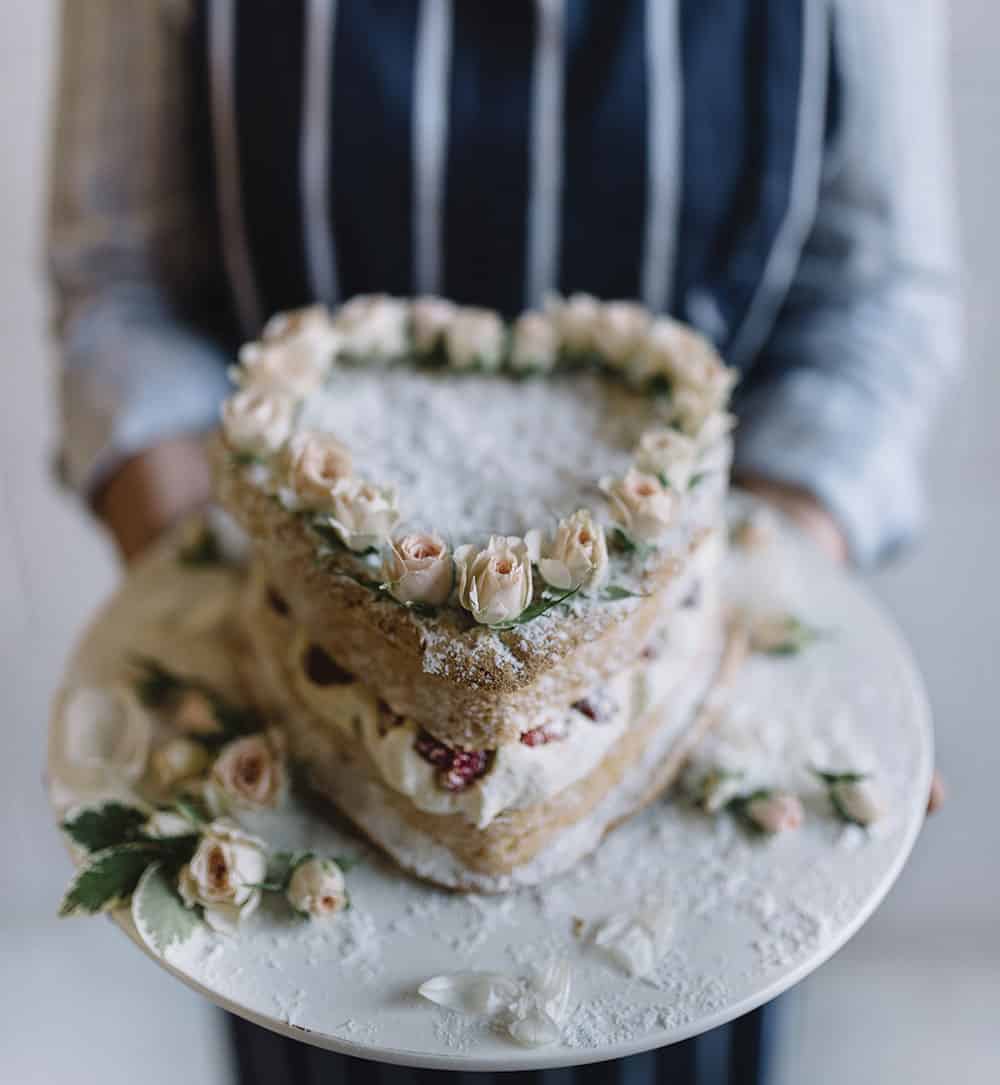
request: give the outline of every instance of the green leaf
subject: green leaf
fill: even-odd
[[[547,597],[544,593],[540,599],[526,608],[517,618],[492,625],[488,628],[496,630],[505,630],[531,621],[557,606],[563,603],[581,591],[581,584],[555,597]]]
[[[157,859],[159,849],[152,844],[131,843],[108,848],[93,855],[77,873],[60,906],[59,915],[64,916],[105,912],[121,905],[130,898],[145,869]]]
[[[308,520],[309,528],[334,550],[344,551],[348,554],[356,557],[378,552],[378,548],[373,546],[361,551],[350,550],[337,532],[331,525],[320,518]]]
[[[638,550],[638,545],[621,527],[613,526],[608,533],[611,541],[614,547],[626,553],[634,552]]]
[[[178,553],[178,562],[184,567],[197,568],[226,564],[221,545],[215,532],[207,525],[202,525],[198,533],[194,539],[180,549]]]
[[[178,813],[189,821],[198,830],[211,819],[203,802],[199,797],[188,795],[179,795],[174,802],[174,807]]]
[[[231,461],[237,466],[249,466],[254,464],[263,463],[264,459],[256,453],[245,451],[238,451],[231,454]]]
[[[785,640],[763,650],[765,654],[777,657],[797,655],[804,647],[816,640],[820,639],[825,635],[822,630],[812,627],[790,614],[785,620]]]
[[[617,585],[608,585],[601,591],[600,598],[605,601],[617,601],[629,598],[646,598],[647,596],[643,593],[636,593]]]
[[[810,766],[810,771],[829,786],[841,783],[857,783],[867,778],[871,774],[854,771],[836,773],[822,770],[816,767]]]
[[[139,836],[139,831],[149,815],[144,811],[120,802],[108,802],[98,806],[86,807],[73,812],[62,822],[61,827],[75,843],[93,853],[118,845],[134,842]]]
[[[137,930],[145,943],[162,955],[170,946],[182,943],[190,937],[199,924],[198,912],[185,906],[174,884],[160,864],[153,864],[147,868],[140,878],[132,897],[132,916]]]
[[[690,491],[694,489],[712,473],[710,472],[696,472],[690,478],[687,489]]]

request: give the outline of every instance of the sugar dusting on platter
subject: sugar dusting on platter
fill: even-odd
[[[730,592],[742,604],[786,608],[828,633],[795,658],[752,658],[739,675],[724,719],[697,754],[697,764],[736,764],[755,785],[794,788],[803,798],[807,817],[801,830],[767,839],[752,837],[730,816],[705,817],[680,800],[661,801],[610,835],[596,852],[554,882],[502,896],[448,894],[405,877],[339,820],[295,804],[244,819],[246,826],[277,846],[359,857],[350,874],[352,908],[329,923],[292,923],[264,907],[230,938],[199,927],[188,940],[165,950],[165,962],[174,973],[231,1010],[320,1046],[405,1064],[469,1070],[571,1065],[652,1048],[707,1030],[771,997],[818,965],[860,925],[894,881],[918,831],[932,761],[929,722],[920,682],[898,636],[852,583],[795,539],[780,534],[764,551],[731,559]],[[232,576],[222,571],[181,569],[165,547],[133,574],[84,639],[67,676],[66,688],[114,681],[133,651],[160,652],[166,659],[205,659],[218,674],[220,624],[206,620],[204,598],[233,592]],[[532,967],[560,960],[569,961],[573,984],[559,1044],[533,1050],[517,1046],[490,1021],[433,1005],[417,997],[417,988],[432,975],[480,970],[522,977]],[[632,976],[593,937],[610,916],[638,911],[652,899],[668,902],[671,934],[661,956],[643,978]],[[807,766],[849,764],[874,770],[890,813],[868,832],[831,818],[823,790]],[[53,778],[51,799],[60,813],[80,797]],[[127,913],[118,915],[123,930],[142,943]]]

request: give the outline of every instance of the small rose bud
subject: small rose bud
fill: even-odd
[[[442,341],[458,310],[453,302],[435,296],[426,296],[415,299],[411,306],[411,325],[414,348],[418,354],[428,354],[441,345]]]
[[[326,918],[347,907],[348,901],[343,873],[337,863],[330,859],[309,857],[297,865],[288,884],[286,895],[290,905],[298,913],[314,918]]]
[[[799,828],[804,817],[802,805],[797,796],[786,792],[775,791],[773,792],[762,792],[752,797],[746,802],[744,811],[747,818],[756,828],[763,832],[774,834]]]
[[[188,737],[177,737],[171,739],[154,751],[150,760],[150,765],[155,782],[164,790],[170,790],[177,785],[200,775],[208,768],[211,758],[208,752],[202,744]]]
[[[196,851],[189,863],[182,868],[178,881],[179,892],[187,908],[201,905],[205,921],[213,928],[224,933],[233,933],[239,921],[257,908],[261,897],[260,885],[267,875],[267,850],[263,841],[242,831],[236,826],[224,821],[214,821],[206,828]]]
[[[512,340],[510,362],[511,368],[518,371],[547,371],[552,369],[557,360],[559,345],[559,336],[553,321],[545,314],[534,312],[526,312],[515,321],[512,332]]]
[[[454,577],[452,558],[447,546],[438,535],[427,533],[411,533],[391,541],[383,563],[383,572],[390,594],[401,603],[421,603],[434,606],[443,604],[450,594]]]
[[[274,808],[280,804],[286,788],[283,742],[278,731],[265,734],[250,735],[231,742],[224,746],[212,768],[212,783],[221,793],[223,797],[234,805],[249,808]]]
[[[445,334],[446,349],[450,365],[457,369],[468,369],[477,365],[488,370],[496,369],[501,363],[504,349],[505,331],[500,317],[491,310],[473,307],[460,308]]]
[[[345,478],[335,482],[330,491],[330,514],[325,520],[346,546],[353,551],[359,552],[379,546],[389,533],[399,517],[396,492],[393,487],[379,487],[357,478]]]
[[[882,798],[870,780],[863,779],[845,779],[833,782],[829,788],[830,798],[839,817],[846,822],[866,827],[875,822],[885,814],[885,807]]]
[[[603,480],[602,485],[621,525],[629,536],[640,542],[652,542],[661,537],[671,526],[675,518],[677,499],[662,483],[657,477],[639,471],[633,466],[622,479]]]
[[[286,448],[286,464],[288,484],[304,507],[325,510],[332,506],[332,489],[339,480],[349,477],[352,469],[352,456],[347,447],[331,435],[314,432],[298,432],[290,439]]]
[[[477,622],[492,625],[516,619],[528,605],[532,597],[532,582],[531,563],[525,542],[517,537],[492,536],[486,548],[480,550],[470,545],[459,547],[454,554],[458,576],[458,594],[461,605],[471,613]]]
[[[602,526],[595,523],[589,510],[581,509],[559,522],[554,537],[550,540],[543,539],[540,534],[530,533],[526,540],[530,551],[538,550],[533,554],[543,578],[552,587],[565,591],[581,586],[585,592],[593,592],[600,588],[606,579],[608,571],[608,554],[605,533]]]
[[[239,391],[225,401],[222,407],[222,422],[226,443],[235,451],[258,456],[265,456],[275,452],[283,445],[291,430],[294,405],[293,399],[284,393],[273,391],[268,387],[251,386]]]

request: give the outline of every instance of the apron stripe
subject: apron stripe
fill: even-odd
[[[235,0],[211,0],[207,25],[212,133],[215,156],[215,170],[223,259],[233,292],[242,334],[248,338],[255,334],[261,323],[261,312],[246,233],[241,194],[235,103]]]
[[[641,283],[641,297],[650,311],[661,312],[669,302],[678,212],[683,88],[681,81],[678,14],[675,0],[646,0],[646,46],[649,95],[647,115],[648,171],[648,203],[646,216]]]
[[[565,0],[538,0],[537,33],[533,79],[534,93],[531,132],[531,194],[528,212],[528,256],[526,274],[525,305],[537,307],[557,285],[559,213],[561,195],[563,146],[562,135],[563,100]]]
[[[235,117],[241,173],[240,181],[247,241],[263,317],[275,311],[301,306],[312,298],[303,233],[301,191],[302,86],[304,74],[305,30],[305,0],[255,0],[254,4],[236,3],[235,51],[236,55]],[[280,79],[268,79],[265,73],[272,71],[283,73]]]
[[[523,307],[527,241],[526,223],[531,177],[530,144],[533,60],[537,34],[535,0],[509,0],[505,3],[461,3],[454,5],[453,52],[449,85],[449,140],[446,183],[445,293],[461,303],[490,305],[510,316]]]
[[[438,294],[442,287],[442,260],[444,179],[448,134],[448,108],[447,101],[451,46],[452,0],[422,0],[417,33],[414,85],[413,126],[415,287],[418,294]]]
[[[361,3],[340,3],[335,26],[330,94],[332,99],[330,201],[341,293],[344,298],[358,293],[381,292],[403,295],[413,294],[413,204],[412,107],[418,10],[415,4]]]
[[[304,73],[302,94],[301,185],[303,239],[313,297],[329,305],[335,304],[338,298],[338,277],[328,195],[331,164],[329,135],[333,101],[331,91],[331,63],[338,0],[307,0],[306,15]]]
[[[822,0],[805,0],[802,13],[802,39],[795,130],[794,156],[790,170],[788,204],[743,321],[735,333],[729,352],[734,365],[746,364],[764,344],[793,279],[802,249],[815,218],[819,192],[827,118],[826,97],[828,89],[830,27],[829,12]],[[786,94],[786,99],[795,102],[794,96]]]
[[[640,274],[647,220],[648,128],[645,3],[608,4],[590,0],[570,0],[566,31],[569,61],[566,74],[564,183],[561,214],[560,291],[587,291],[600,297],[635,298],[641,294]]]

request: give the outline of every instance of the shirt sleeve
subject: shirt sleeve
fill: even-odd
[[[211,222],[205,221],[212,205],[199,190],[192,147],[194,74],[190,54],[190,6],[182,0],[64,0],[62,5],[60,65],[52,162],[48,252],[61,354],[62,466],[65,479],[82,492],[91,495],[124,459],[164,439],[212,427],[227,386],[223,349],[207,329],[222,309],[224,282]]]
[[[920,525],[924,505],[918,462],[932,411],[960,354],[960,316],[952,193],[945,56],[947,37],[942,5],[936,0],[842,0],[834,5],[834,39],[840,113],[826,151],[817,214],[794,281],[773,332],[739,394],[736,464],[743,471],[804,487],[817,496],[842,524],[854,560],[870,565],[906,542]]]

